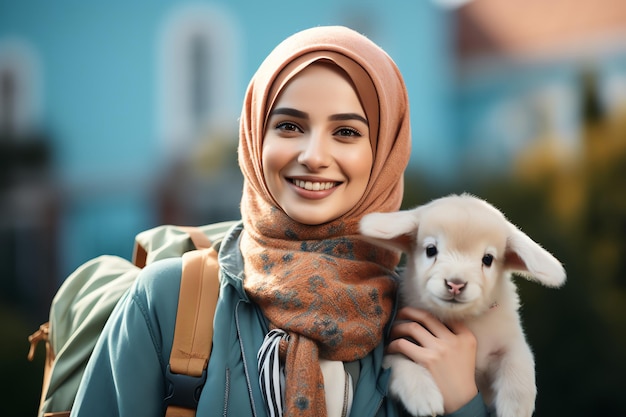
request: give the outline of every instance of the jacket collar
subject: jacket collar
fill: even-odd
[[[241,235],[243,230],[243,226],[242,222],[238,222],[228,231],[221,244],[219,250],[218,260],[222,273],[222,279],[226,280],[227,284],[234,286],[242,298],[248,301],[248,297],[243,287],[244,273],[244,261],[239,246]]]

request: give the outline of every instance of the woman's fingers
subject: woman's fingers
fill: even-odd
[[[444,338],[452,333],[451,329],[444,324],[442,322],[427,311],[410,307],[404,307],[398,311],[396,318],[397,325],[408,322],[418,323],[431,334],[438,338]]]
[[[390,342],[387,349],[387,353],[402,353],[414,361],[424,364],[440,360],[460,351],[469,357],[475,356],[477,346],[475,336],[463,322],[452,322],[446,325],[427,311],[415,308],[405,307],[398,311],[396,321],[391,328],[390,337]]]
[[[388,345],[386,351],[388,353],[399,353],[403,354],[415,362],[421,362],[420,355],[424,348],[432,346],[436,338],[424,327],[420,323],[406,321],[399,323],[393,325],[390,335],[391,341]]]
[[[430,371],[444,398],[444,406],[447,412],[454,411],[471,399],[477,392],[474,378],[477,343],[474,335],[466,325],[460,322],[456,322],[446,325],[426,311],[412,308],[402,308],[397,315],[397,322],[393,325],[390,336],[392,340],[387,348],[387,353],[401,353],[411,360],[422,365]]]

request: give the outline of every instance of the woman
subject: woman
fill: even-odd
[[[386,332],[394,315],[397,254],[368,244],[358,234],[358,222],[365,213],[398,210],[402,199],[404,170],[410,153],[409,109],[406,89],[397,67],[384,51],[364,37],[344,27],[321,27],[302,31],[283,41],[264,61],[250,82],[243,105],[240,127],[239,161],[244,177],[241,220],[222,242],[219,256],[222,285],[216,314],[213,346],[206,383],[199,400],[197,415],[268,416],[324,416],[335,412],[327,370],[339,366],[347,371],[348,388],[339,408],[356,416],[402,414],[402,407],[386,396],[388,372],[381,367]],[[147,267],[111,317],[89,363],[71,415],[75,416],[161,416],[164,412],[165,372],[171,348],[181,274],[181,259],[164,260]],[[402,309],[397,316],[410,321],[393,327],[388,351],[401,353],[429,367],[442,391],[446,412],[456,415],[487,415],[474,381],[475,338],[461,325],[450,329],[420,310]],[[272,373],[270,357],[279,357],[280,372]]]

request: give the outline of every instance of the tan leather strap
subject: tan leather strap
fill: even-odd
[[[171,405],[167,408],[166,412],[165,417],[195,417],[196,413],[196,410],[194,409],[187,408]]]
[[[36,332],[29,336],[30,348],[28,355],[28,360],[32,362],[34,360],[35,350],[40,341],[45,341],[46,355],[45,360],[42,387],[42,391],[40,401],[40,411],[43,406],[48,390],[52,373],[52,369],[55,358],[55,354],[50,341],[50,323],[48,322],[42,324]],[[69,416],[69,411],[65,415]],[[60,417],[65,414],[59,414]]]
[[[189,236],[196,249],[207,249],[211,247],[212,243],[210,240],[199,228],[191,226],[180,226],[180,229],[186,232]]]
[[[135,242],[133,251],[132,260],[133,264],[139,268],[143,268],[146,266],[147,258],[147,252],[145,248],[138,243],[140,242]]]
[[[191,394],[176,392],[177,382],[181,377],[186,380],[185,384],[191,381],[193,386],[195,376],[199,387],[204,382],[199,379],[207,377],[205,372],[211,352],[213,332],[213,322],[219,291],[219,269],[216,250],[210,248],[188,252],[183,255],[183,267],[176,323],[168,373],[173,382],[173,390],[170,394],[168,410],[165,416],[170,417],[195,416],[195,408],[189,407],[190,403],[189,398],[175,398],[179,395],[187,395]]]

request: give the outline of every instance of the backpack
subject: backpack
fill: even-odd
[[[119,300],[132,284],[143,267],[157,260],[174,257],[182,257],[183,267],[179,297],[179,301],[172,352],[167,372],[170,387],[164,399],[167,406],[167,416],[195,416],[199,390],[204,384],[212,342],[213,319],[219,291],[217,252],[222,239],[235,222],[224,222],[200,227],[161,226],[142,232],[136,236],[132,262],[120,257],[106,255],[95,258],[82,265],[67,278],[54,296],[51,306],[49,320],[28,338],[30,343],[29,360],[33,360],[36,347],[40,341],[45,342],[46,352],[41,398],[38,417],[68,417],[87,363],[105,323]]]

